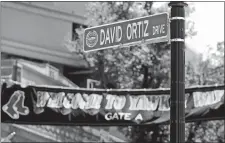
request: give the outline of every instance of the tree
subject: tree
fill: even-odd
[[[114,84],[116,88],[142,88],[143,82],[147,78],[143,78],[144,76],[142,71],[148,69],[148,71],[151,71],[149,77],[151,77],[148,82],[149,83],[148,88],[157,88],[161,86],[164,87],[169,85],[168,81],[169,77],[170,54],[169,47],[168,43],[150,44],[136,45],[129,48],[113,49],[109,49],[101,51],[84,54],[82,51],[82,42],[83,30],[81,27],[78,31],[81,39],[74,42],[68,42],[67,47],[70,46],[76,47],[75,52],[81,56],[86,59],[95,72],[94,76],[92,77],[102,81],[102,88],[107,87],[105,86],[109,81]],[[89,16],[87,24],[90,26],[94,26],[137,17],[168,11],[167,2],[160,8],[152,8],[153,2],[93,2],[88,4]],[[187,29],[191,29],[189,25],[194,22],[187,21]],[[194,10],[192,7],[188,9],[187,15]],[[185,30],[188,31],[194,31],[192,30]],[[193,29],[193,23],[192,26]]]
[[[194,85],[207,85],[224,84],[224,42],[218,42],[216,51],[211,49],[213,48],[209,48],[209,50],[205,60],[204,61],[201,55],[201,58],[195,66],[194,65],[189,63],[186,67],[186,81],[189,81],[188,82],[187,86]],[[189,129],[186,136],[187,142],[194,142],[198,141],[203,142],[224,142],[224,120],[220,121],[207,121],[201,122],[201,121],[194,123],[189,123],[185,126]]]
[[[91,68],[95,71],[93,75],[93,79],[100,80],[102,88],[109,88],[106,86],[110,83],[113,84],[115,88],[150,88],[169,87],[170,61],[170,46],[167,42],[155,44],[146,44],[130,46],[129,48],[122,48],[110,49],[94,52],[89,53],[87,54],[82,51],[82,46],[83,28],[81,28],[77,30],[80,38],[74,42],[70,41],[66,41],[66,46],[70,48],[74,48],[74,52],[78,55],[87,60]],[[154,2],[112,2],[92,2],[88,4],[88,19],[87,26],[94,26],[114,22],[157,13],[164,12],[169,10],[168,3],[164,3],[160,8],[153,8]],[[159,135],[160,131],[159,130],[163,131],[164,126],[160,127],[157,126],[149,130],[145,127],[141,127],[133,128],[133,132],[135,136],[131,136],[133,141],[144,142],[148,140],[155,142],[158,140],[158,136],[161,136],[160,140],[163,140],[165,134]],[[193,30],[194,26],[194,22],[187,20],[186,25],[186,36],[191,36],[197,33]],[[195,10],[191,3],[190,6],[186,8],[186,15],[187,17]],[[148,133],[152,131],[152,134],[148,134]]]

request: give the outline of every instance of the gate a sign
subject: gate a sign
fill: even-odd
[[[85,29],[83,41],[84,45],[84,51],[87,52],[105,49],[117,47],[124,47],[140,43],[141,42],[152,43],[156,43],[168,41],[170,37],[169,36],[169,22],[168,20],[169,18],[167,13],[161,13],[163,14],[158,14],[144,17],[125,21],[93,27]]]

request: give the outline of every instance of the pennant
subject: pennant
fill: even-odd
[[[132,124],[159,123],[169,121],[170,101],[170,94],[162,94],[154,95],[137,90],[138,94],[133,91],[121,92],[117,90],[113,92],[95,90],[97,91],[91,91],[80,89],[69,90],[61,88],[62,89],[43,88],[32,86],[22,87],[17,85],[7,88],[6,86],[2,92],[2,121],[7,122],[16,120],[17,122],[33,124],[31,123],[64,124],[83,124],[124,123]],[[190,90],[185,95],[185,105],[186,111],[185,113],[188,120],[192,119],[201,118],[200,115],[205,116],[209,116],[210,112],[214,111],[215,118],[224,117],[224,115],[218,114],[214,110],[222,110],[222,104],[224,104],[224,90],[220,87],[210,88],[210,91],[201,91],[198,89]],[[219,102],[218,107],[214,106]],[[165,114],[167,118],[164,118]]]

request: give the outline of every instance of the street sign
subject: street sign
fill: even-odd
[[[96,51],[99,50],[117,47],[125,47],[139,43],[143,42],[150,43],[156,43],[168,41],[170,37],[168,33],[169,27],[169,22],[168,20],[169,18],[167,13],[163,13],[159,14],[138,18],[110,24],[102,25],[85,29],[84,34],[83,43],[83,48],[84,52]]]

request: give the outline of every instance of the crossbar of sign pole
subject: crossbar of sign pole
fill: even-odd
[[[120,48],[143,43],[143,42],[147,43],[151,43],[168,42],[170,38],[169,31],[170,30],[169,25],[169,18],[168,13],[162,13],[160,14],[152,15],[144,17],[118,22],[98,26],[85,29],[84,34],[84,39],[83,37],[84,43],[83,48],[84,52],[88,52],[118,47]]]

